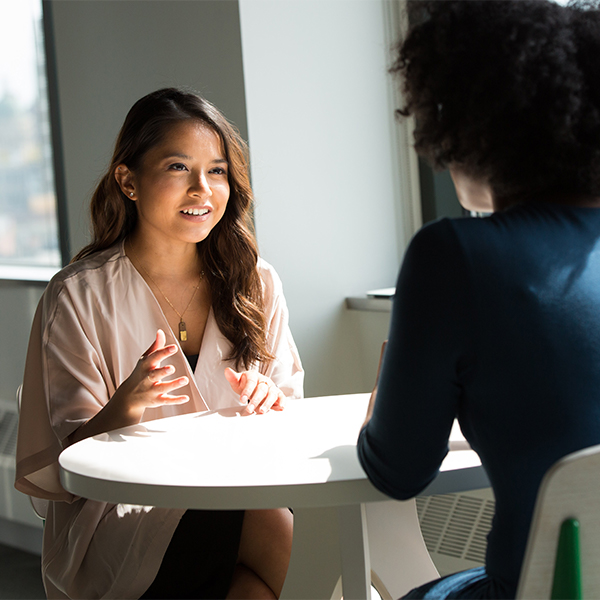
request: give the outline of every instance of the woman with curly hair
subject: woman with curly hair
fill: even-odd
[[[291,550],[292,516],[288,509],[247,511],[187,511],[107,503],[75,497],[61,487],[56,460],[62,449],[78,440],[139,422],[191,412],[238,406],[245,415],[283,409],[286,397],[302,397],[303,370],[288,325],[288,315],[280,281],[272,267],[259,258],[250,218],[252,200],[245,145],[236,130],[215,107],[194,93],[168,87],[143,97],[132,107],[119,134],[111,164],[94,193],[91,206],[94,239],[52,280],[42,298],[34,320],[25,370],[17,453],[17,489],[46,502],[42,563],[44,582],[48,598],[276,598],[282,589]]]
[[[415,149],[437,168],[450,168],[460,202],[467,210],[494,213],[486,218],[442,219],[423,228],[410,243],[398,279],[388,343],[383,358],[380,377],[359,442],[360,461],[374,485],[399,500],[413,497],[433,480],[446,453],[453,419],[458,418],[464,435],[480,457],[495,493],[496,508],[484,567],[451,575],[411,591],[407,598],[514,598],[539,484],[548,467],[568,453],[600,443],[600,107],[600,12],[596,6],[563,6],[547,1],[474,1],[414,2],[413,26],[400,47],[393,70],[402,77],[406,105],[400,114],[416,116]]]

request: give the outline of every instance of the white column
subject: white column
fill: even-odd
[[[345,308],[343,299],[372,289],[394,285],[401,255],[408,240],[406,231],[415,228],[404,219],[403,205],[413,200],[402,197],[404,187],[399,184],[398,132],[393,113],[395,107],[389,74],[389,6],[381,0],[240,0],[240,21],[247,114],[253,184],[257,201],[256,220],[260,254],[275,266],[281,276],[290,308],[292,328],[307,372],[307,395],[367,391],[373,385],[381,337],[385,336],[387,323],[375,329],[374,360],[367,367],[361,356],[360,324]]]

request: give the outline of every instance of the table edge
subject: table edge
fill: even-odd
[[[244,486],[212,487],[176,486],[110,481],[71,472],[60,466],[60,476],[63,487],[78,496],[108,503],[153,506],[167,508],[221,510],[260,509],[287,507],[321,507],[349,505],[385,501],[393,499],[375,488],[367,478],[359,480],[346,480],[305,484],[292,484],[268,486]],[[442,472],[417,496],[424,496],[454,493],[489,487],[490,483],[483,467],[479,465],[455,471]]]

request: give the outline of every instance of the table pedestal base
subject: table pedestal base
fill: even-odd
[[[331,600],[341,575],[341,563],[337,507],[327,508],[294,508],[294,534],[290,564],[281,596],[283,600]]]
[[[345,600],[371,600],[371,570],[369,546],[369,541],[367,531],[367,516],[365,504],[342,506],[338,508],[338,521],[340,532],[340,550],[342,561],[342,592]]]
[[[342,593],[345,600],[371,600],[371,580],[384,600],[396,599],[413,588],[439,576],[426,548],[421,533],[414,500],[404,502],[391,501],[326,508],[294,509],[294,537],[290,565],[281,596],[283,600],[340,600]]]

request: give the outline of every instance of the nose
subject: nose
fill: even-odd
[[[212,191],[207,179],[205,173],[201,172],[192,178],[193,180],[189,192],[192,195],[198,196],[204,198],[212,196]]]

